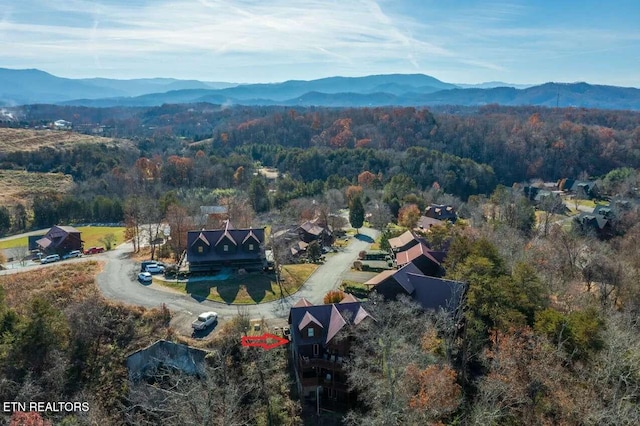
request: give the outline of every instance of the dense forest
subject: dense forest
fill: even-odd
[[[76,187],[68,194],[42,194],[23,204],[0,207],[0,234],[56,224],[93,221],[126,222],[128,229],[165,220],[175,234],[191,228],[201,205],[224,204],[240,226],[267,224],[281,230],[317,216],[327,218],[348,206],[362,205],[368,215],[367,225],[382,230],[382,242],[412,227],[428,203],[452,204],[463,220],[425,235],[431,247],[448,250],[445,278],[464,281],[468,286],[462,318],[424,315],[407,300],[388,303],[371,299],[367,308],[376,321],[352,331],[356,343],[350,368],[350,386],[362,398],[343,420],[348,424],[577,424],[640,424],[640,259],[637,248],[640,232],[637,196],[640,162],[640,112],[488,106],[477,108],[442,107],[436,110],[409,108],[373,108],[351,109],[219,106],[198,104],[141,108],[106,109],[36,105],[19,110],[20,122],[5,125],[37,128],[58,119],[70,120],[76,130],[132,140],[136,148],[95,144],[0,153],[0,168],[72,174]],[[564,207],[535,205],[522,192],[521,185],[563,179],[597,179],[604,201],[624,201],[606,238],[573,225]],[[263,397],[274,386],[286,389],[286,379],[257,388],[249,386],[239,370],[231,369],[229,376],[211,375],[220,384],[241,393],[262,412],[261,420],[233,417],[238,423],[299,424],[298,407],[286,398],[278,401]],[[2,366],[32,349],[28,320],[4,306],[5,329],[17,340],[4,342]],[[59,347],[50,346],[68,357],[67,371],[79,375],[77,364],[87,360],[69,349],[82,344],[67,325]],[[26,357],[11,375],[18,389],[40,361]],[[141,404],[139,416],[124,419],[132,425],[168,415]],[[233,346],[221,344],[229,359],[252,363]],[[182,253],[184,241],[174,234],[170,246],[173,255]],[[173,394],[166,406],[175,410],[185,402]],[[271,178],[264,173],[264,167],[277,169]],[[209,407],[225,407],[216,399]],[[64,321],[59,311],[55,321]]]

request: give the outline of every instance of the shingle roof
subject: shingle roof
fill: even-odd
[[[409,243],[413,240],[416,240],[414,235],[411,231],[407,231],[397,237],[392,238],[388,239],[390,247],[393,249],[402,247]]]
[[[302,307],[313,306],[313,304],[306,299],[304,298],[302,298],[296,302],[292,307],[294,308],[298,307]]]
[[[425,216],[421,216],[418,221],[416,227],[422,229],[427,229],[431,227],[432,226],[440,226],[444,225],[444,222],[438,219]]]
[[[461,302],[466,285],[461,282],[432,277],[421,274],[409,273],[407,277],[415,291],[412,295],[413,299],[420,303],[425,310],[435,310],[442,309],[450,311],[457,309]]]
[[[422,275],[421,271],[412,263],[408,263],[399,269],[393,274],[393,278],[408,294],[412,294],[414,292],[414,288],[409,278],[409,274],[415,274]]]
[[[371,315],[361,306],[361,302],[354,302],[352,303],[330,304],[307,306],[293,307],[290,309],[289,322],[291,326],[292,333],[296,333],[294,339],[298,338],[303,339],[304,344],[326,344],[348,323],[358,324]],[[326,333],[319,333],[320,335],[311,338],[302,334],[301,330],[311,322],[311,318],[315,319]]]
[[[353,294],[347,293],[345,296],[339,303],[347,303],[358,302],[358,299],[353,296]]]
[[[335,303],[330,306],[332,306],[329,324],[325,341],[327,343],[332,340],[339,331],[347,324],[345,320],[337,309]]]
[[[321,322],[316,319],[310,312],[306,312],[299,324],[298,326],[298,330],[301,330],[311,323],[317,324],[319,326],[323,328],[325,328],[324,327]]]
[[[440,266],[440,263],[431,253],[428,247],[425,244],[421,243],[414,246],[407,250],[396,254],[396,261],[399,266],[407,264],[411,262],[420,256],[424,256],[436,264]]]
[[[364,283],[364,285],[369,286],[373,286],[378,284],[384,281],[388,278],[392,276],[396,271],[394,270],[386,270],[371,278],[371,279]]]

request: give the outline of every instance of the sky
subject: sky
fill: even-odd
[[[468,0],[100,0],[0,0],[0,68],[37,68],[61,77],[78,78],[101,77],[122,79],[160,77],[241,83],[276,82],[294,79],[307,80],[331,76],[357,76],[394,73],[423,73],[451,83],[476,83],[492,81],[526,84],[585,81],[590,83],[640,87],[640,0],[540,0],[518,1]]]

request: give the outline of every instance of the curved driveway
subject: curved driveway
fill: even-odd
[[[276,301],[253,305],[229,305],[222,303],[199,299],[156,286],[150,287],[137,282],[138,264],[130,260],[132,245],[124,244],[104,255],[106,259],[104,270],[97,276],[97,282],[101,291],[107,298],[129,304],[147,307],[158,307],[164,303],[174,314],[183,312],[189,315],[208,310],[215,310],[222,318],[232,316],[238,313],[238,309],[247,310],[252,318],[283,318],[288,315],[290,306],[295,304],[302,296],[315,304],[322,303],[324,295],[329,291],[338,287],[344,272],[348,271],[361,250],[366,250],[379,233],[375,229],[361,228],[359,237],[353,237],[349,245],[340,252],[331,256],[312,274],[299,291],[288,297]]]

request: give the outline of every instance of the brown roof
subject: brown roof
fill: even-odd
[[[49,238],[45,237],[42,238],[37,240],[36,243],[38,245],[44,249],[48,248],[52,243],[52,242]]]
[[[324,328],[320,321],[317,320],[310,312],[306,312],[299,324],[298,327],[299,330],[303,330],[307,325],[311,323],[315,323],[317,325],[322,328]]]
[[[357,325],[361,322],[366,318],[372,316],[361,306],[360,306],[356,315],[353,321],[354,324]]]
[[[421,216],[417,223],[416,227],[420,229],[427,229],[431,227],[432,226],[440,226],[444,224],[444,222],[438,219],[433,218],[425,216]]]
[[[428,247],[422,243],[421,243],[405,251],[396,254],[396,261],[398,266],[407,264],[411,262],[420,256],[425,256],[433,262],[438,265],[440,265],[440,263],[430,252]]]
[[[371,279],[364,283],[364,285],[369,286],[373,286],[378,284],[382,282],[391,276],[397,271],[393,270],[386,270],[371,278]]]
[[[313,304],[306,299],[304,298],[302,298],[291,307],[302,307],[313,306]]]
[[[408,230],[399,236],[398,237],[390,238],[388,241],[392,249],[402,247],[409,243],[410,242],[415,239],[415,237],[412,232]]]
[[[80,231],[75,228],[71,226],[57,226],[57,228],[61,229],[67,232],[68,233],[80,233]]]
[[[308,222],[303,223],[300,227],[308,233],[316,236],[322,234],[323,230],[325,229],[317,225],[310,221],[306,221]]]
[[[332,340],[335,335],[347,324],[345,320],[337,309],[335,304],[333,303],[331,313],[330,320],[325,343],[327,343]]]
[[[339,303],[347,303],[358,302],[358,299],[350,293],[347,293],[345,296]]]

